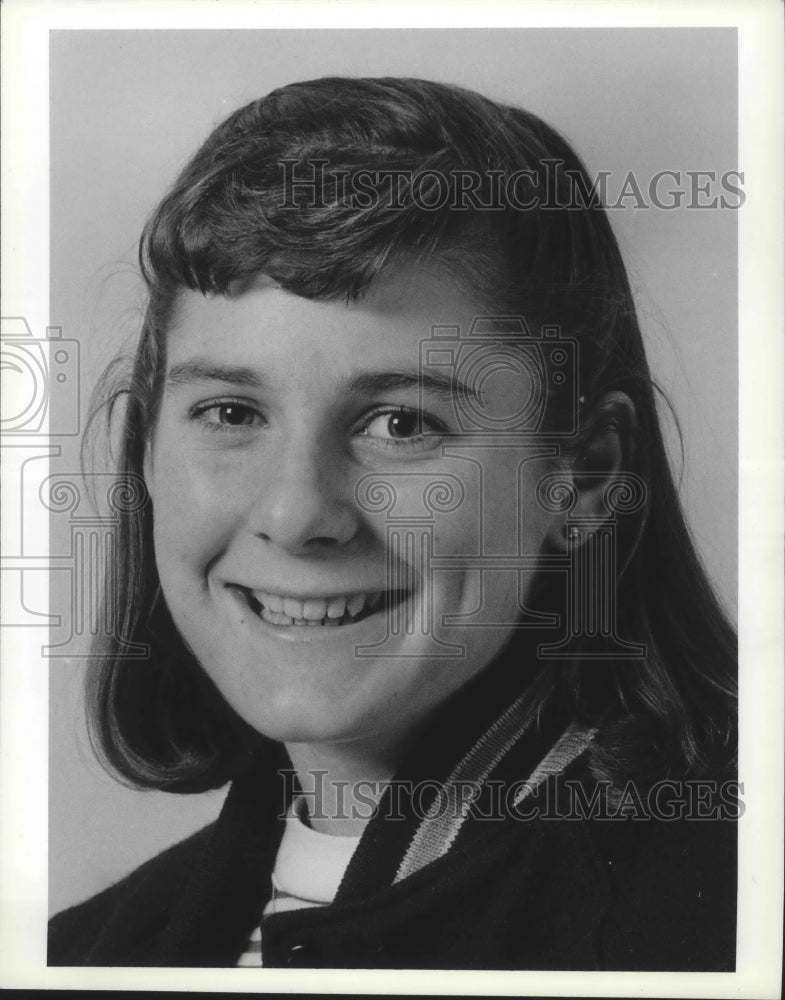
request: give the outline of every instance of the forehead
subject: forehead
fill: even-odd
[[[331,368],[371,368],[417,361],[421,343],[431,338],[433,325],[459,325],[467,329],[480,309],[473,300],[446,274],[422,268],[406,267],[378,279],[358,302],[308,300],[286,292],[262,277],[231,295],[206,297],[195,291],[185,290],[180,294],[167,337],[167,358],[169,367],[194,355],[227,363],[257,363],[269,369],[294,370],[322,364],[324,376]]]

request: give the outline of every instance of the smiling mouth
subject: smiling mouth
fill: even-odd
[[[237,585],[230,588],[242,595],[251,611],[260,619],[271,625],[287,627],[339,627],[356,624],[375,613],[395,607],[407,596],[405,591],[378,591],[360,592],[349,595],[338,595],[325,598],[298,598],[251,589]]]

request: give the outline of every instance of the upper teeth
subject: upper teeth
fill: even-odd
[[[382,592],[366,592],[345,596],[337,596],[326,598],[308,598],[304,600],[292,597],[252,589],[251,594],[267,611],[277,614],[281,614],[295,620],[320,621],[326,618],[341,619],[347,611],[354,618],[368,605],[371,609],[381,602]]]

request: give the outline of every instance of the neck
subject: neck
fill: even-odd
[[[374,747],[370,752],[360,752],[354,744],[330,744],[286,743],[286,749],[297,775],[307,805],[310,825],[317,832],[343,836],[360,836],[382,794],[386,784],[393,777],[398,761],[397,754],[387,748]]]

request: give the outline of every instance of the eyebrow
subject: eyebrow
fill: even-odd
[[[257,389],[267,387],[267,381],[259,371],[251,367],[219,364],[199,359],[193,359],[172,366],[166,377],[166,383],[170,386],[186,385],[196,382],[226,382]]]
[[[370,371],[347,377],[341,387],[341,392],[355,392],[370,396],[375,394],[400,390],[417,389],[432,393],[438,397],[450,400],[456,396],[480,399],[478,391],[455,377],[441,372],[421,373],[416,370]],[[176,386],[198,382],[222,382],[258,389],[268,388],[269,384],[263,373],[252,367],[222,364],[200,359],[192,359],[172,366],[166,377],[167,386]]]
[[[478,392],[465,383],[452,376],[439,372],[420,372],[416,370],[400,370],[394,371],[364,372],[347,380],[346,388],[367,395],[414,388],[430,392],[439,397],[451,400],[456,396],[480,398]]]

